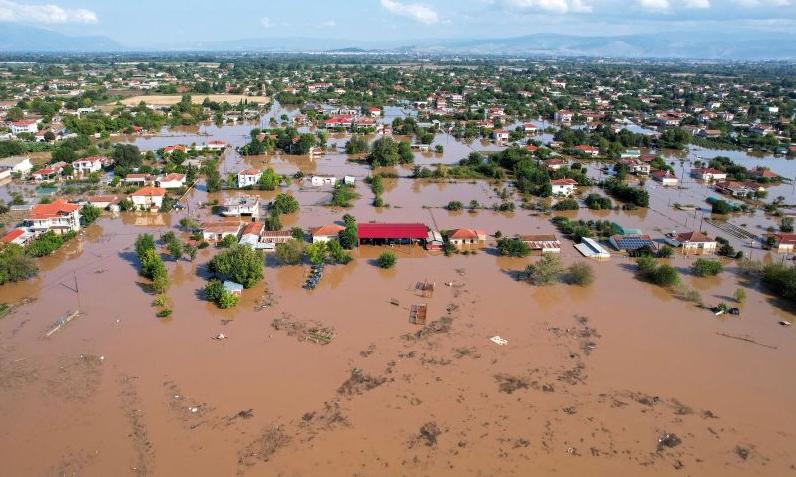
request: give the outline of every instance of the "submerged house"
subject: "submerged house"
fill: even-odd
[[[487,235],[485,231],[481,230],[464,228],[451,230],[448,235],[448,240],[450,244],[458,248],[466,246],[482,246],[485,244]]]
[[[771,235],[774,240],[773,246],[775,250],[779,253],[793,253],[796,246],[796,233],[776,233]]]
[[[665,187],[678,186],[679,182],[678,178],[668,170],[657,170],[653,171],[651,175],[654,180],[661,183]]]
[[[230,217],[247,216],[255,216],[259,215],[260,202],[258,196],[244,196],[226,199],[221,214],[224,216]]]
[[[341,231],[346,228],[336,224],[328,224],[319,227],[311,228],[310,233],[313,243],[318,242],[328,242],[329,240],[336,239]]]
[[[131,195],[130,198],[136,208],[142,210],[157,209],[161,208],[166,194],[166,190],[162,188],[152,187],[143,187]]]
[[[557,196],[569,196],[573,194],[576,189],[577,183],[574,179],[567,178],[563,179],[555,179],[551,181],[552,195]]]
[[[201,228],[204,240],[209,241],[220,241],[229,236],[233,236],[237,239],[239,236],[243,227],[243,224],[239,222],[214,222],[210,223],[205,223],[201,225]]]
[[[274,244],[283,243],[287,242],[293,238],[292,232],[290,230],[272,231],[266,231],[261,232],[260,239],[261,243],[269,243]]]
[[[247,224],[244,228],[238,244],[249,246],[254,249],[258,249],[259,247],[261,234],[264,227],[264,223],[254,221]]]
[[[262,176],[262,172],[257,169],[247,169],[240,171],[237,175],[237,184],[239,188],[249,187],[257,185],[260,180]]]
[[[693,232],[676,233],[668,234],[664,240],[668,244],[677,248],[682,248],[684,253],[692,252],[699,253],[715,252],[718,246],[718,242],[699,231],[691,231]]]

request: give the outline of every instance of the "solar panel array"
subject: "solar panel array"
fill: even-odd
[[[640,248],[646,245],[652,246],[653,244],[652,240],[644,238],[631,236],[622,237],[618,242],[620,247],[627,250],[635,250]]]

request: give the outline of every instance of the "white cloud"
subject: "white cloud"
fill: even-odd
[[[787,6],[791,4],[789,0],[732,0],[737,4],[741,6],[749,8],[768,7],[774,7]]]
[[[659,11],[668,10],[671,6],[668,0],[638,0],[638,4],[643,8],[648,10]]]
[[[95,12],[85,9],[66,9],[53,4],[35,5],[22,4],[7,0],[0,0],[0,21],[46,24],[54,24],[75,23],[90,24],[98,22],[98,18]]]
[[[337,26],[337,24],[335,20],[328,20],[321,23],[322,28],[323,27],[332,28]]]
[[[710,0],[684,0],[684,4],[686,8],[701,9],[705,9],[710,8],[711,5]]]
[[[439,17],[436,11],[427,6],[419,4],[408,4],[402,3],[392,0],[381,0],[381,4],[383,8],[396,15],[403,16],[424,24],[431,25],[439,22]]]
[[[263,17],[260,21],[261,26],[266,29],[270,28],[274,26],[271,20],[267,17]]]
[[[585,12],[591,12],[593,9],[582,0],[505,0],[504,3],[511,7],[523,9],[538,9],[555,13],[562,13],[574,12],[578,13]]]

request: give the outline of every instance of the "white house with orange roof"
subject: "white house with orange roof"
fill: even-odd
[[[224,141],[220,140],[211,140],[206,144],[205,149],[209,150],[220,151],[226,148],[227,144]]]
[[[486,232],[482,230],[464,228],[460,228],[449,231],[448,240],[450,244],[456,247],[461,247],[473,245],[474,246],[481,246],[485,244],[486,240]]]
[[[58,234],[64,234],[68,232],[80,230],[80,206],[59,199],[47,204],[36,204],[31,210],[31,214],[24,222],[25,226],[33,233],[37,235],[51,230]]]
[[[240,171],[237,175],[237,183],[239,188],[249,187],[257,185],[260,180],[262,176],[262,171],[255,169],[247,169]]]
[[[13,244],[21,246],[25,246],[34,238],[34,234],[28,230],[22,227],[18,227],[10,231],[3,236],[0,240],[3,244]]]
[[[336,224],[330,224],[322,226],[309,229],[312,238],[312,242],[328,242],[329,240],[336,239],[341,231],[346,228]]]
[[[552,191],[553,196],[570,196],[576,191],[577,181],[569,178],[564,179],[556,179],[551,181]]]
[[[11,122],[10,127],[12,134],[17,135],[21,133],[27,133],[34,134],[38,132],[38,121],[34,120],[23,120]]]
[[[136,208],[141,210],[160,209],[162,206],[166,193],[166,189],[155,187],[143,187],[131,195],[130,198]]]
[[[185,186],[186,176],[185,174],[171,173],[164,176],[158,177],[156,180],[156,186],[163,189],[177,189]]]

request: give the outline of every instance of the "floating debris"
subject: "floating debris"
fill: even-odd
[[[334,339],[335,335],[334,331],[330,328],[318,327],[313,327],[308,330],[306,338],[309,341],[311,341],[317,344],[327,345]]]
[[[508,344],[508,340],[499,336],[494,336],[490,338],[490,341],[500,346],[504,346]]]
[[[427,304],[418,304],[416,305],[412,305],[410,312],[410,323],[418,325],[425,325],[427,318]]]
[[[54,325],[44,336],[49,337],[53,334],[59,330],[79,315],[79,311],[75,311],[70,313],[56,321]]]
[[[657,448],[659,452],[666,448],[672,448],[676,447],[682,443],[682,441],[676,434],[672,433],[666,433],[665,435],[658,439],[658,444]]]
[[[289,315],[283,314],[283,317],[274,319],[271,326],[278,331],[285,331],[287,335],[295,338],[300,341],[308,341],[316,344],[325,345],[329,344],[335,338],[335,333],[333,328],[324,326],[320,323],[314,322],[309,323],[305,322],[292,320]]]

